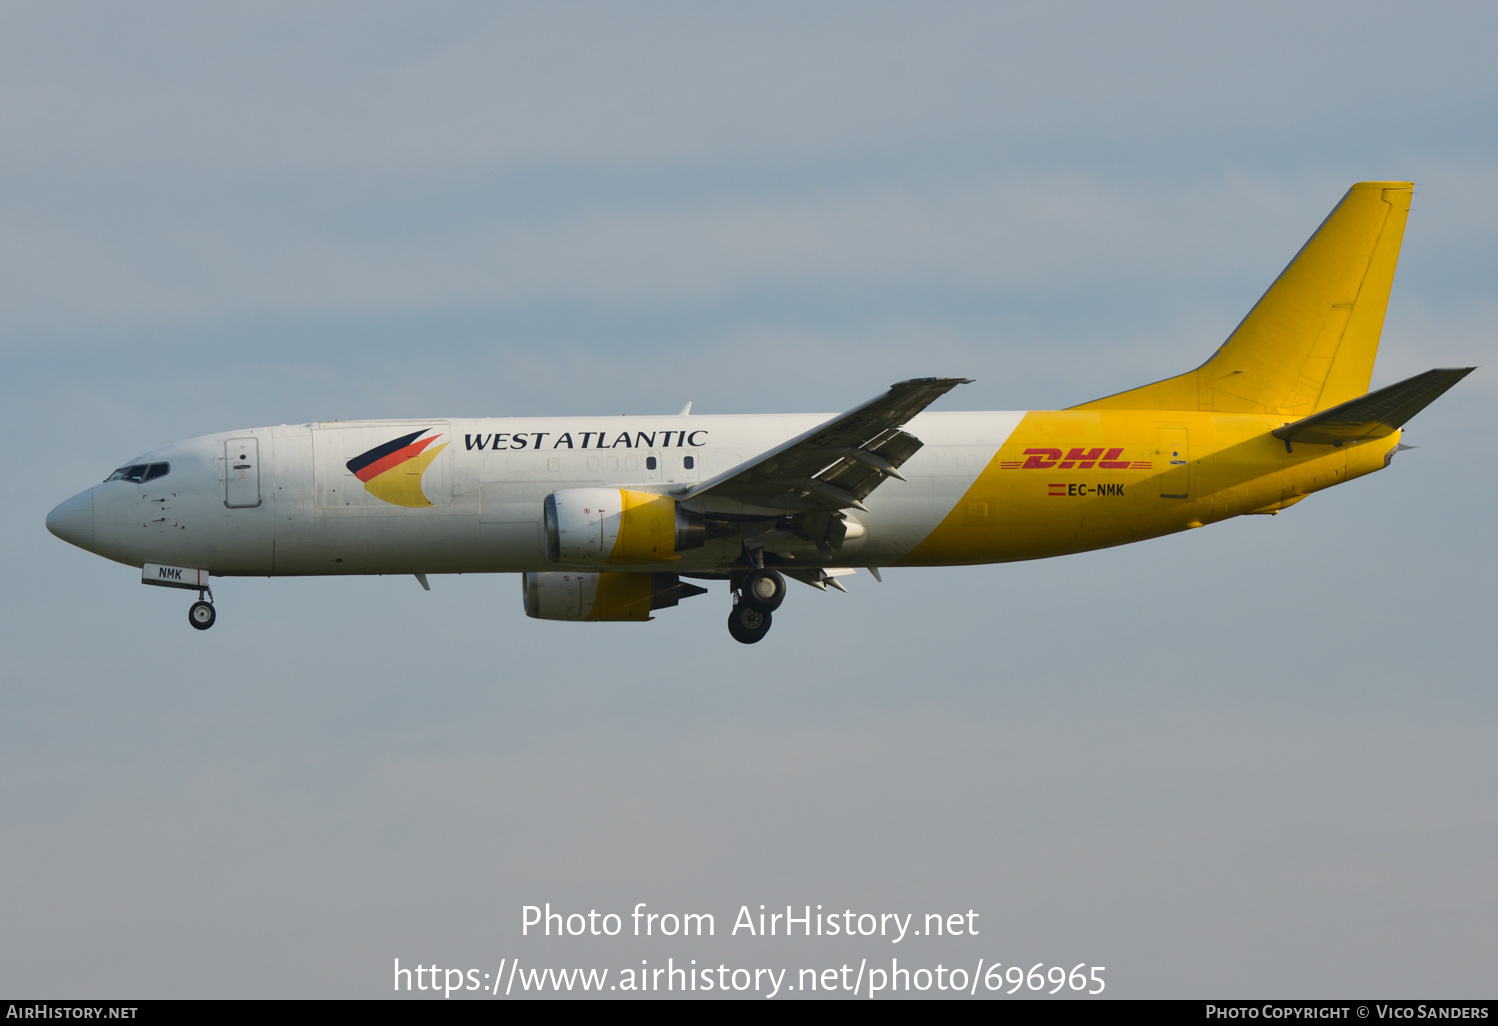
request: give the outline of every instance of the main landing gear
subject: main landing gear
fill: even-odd
[[[744,644],[753,644],[762,639],[768,632],[772,624],[772,613],[759,610],[748,604],[741,601],[732,608],[728,621],[728,629],[731,636],[737,641]]]
[[[761,568],[751,571],[734,594],[734,604],[728,620],[729,634],[742,644],[755,644],[767,634],[772,624],[772,614],[783,602],[787,589],[784,577],[776,571]]]

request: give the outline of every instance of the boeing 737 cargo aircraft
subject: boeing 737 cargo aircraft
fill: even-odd
[[[1435,369],[1370,393],[1369,385],[1412,192],[1410,182],[1356,184],[1212,357],[1193,371],[1059,411],[935,412],[926,408],[968,378],[907,380],[841,415],[690,416],[602,417],[458,419],[313,423],[239,430],[185,441],[139,456],[48,514],[47,527],[59,538],[142,571],[142,582],[198,591],[188,621],[201,630],[215,623],[210,577],[405,574],[477,573],[519,573],[527,615],[557,621],[636,621],[707,590],[689,581],[725,581],[732,596],[729,634],[747,644],[764,637],[792,579],[825,591],[857,568],[978,564],[1047,557],[1148,539],[1249,513],[1277,513],[1316,491],[1385,468],[1399,449],[1402,425],[1473,369]]]

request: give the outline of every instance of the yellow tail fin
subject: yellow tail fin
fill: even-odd
[[[1205,364],[1185,374],[1080,405],[1075,409],[1149,409],[1278,414],[1303,417],[1365,394],[1368,390],[1414,185],[1407,182],[1365,182],[1354,185],[1227,340]]]

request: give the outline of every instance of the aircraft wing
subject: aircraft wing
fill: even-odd
[[[1314,414],[1272,431],[1273,435],[1286,441],[1331,444],[1388,435],[1401,427],[1475,368],[1433,369]]]
[[[919,378],[896,383],[884,394],[862,404],[726,472],[697,485],[681,496],[682,501],[704,497],[730,499],[754,506],[788,510],[831,511],[845,508],[864,509],[861,501],[888,476],[903,480],[898,468],[924,444],[901,427],[950,389],[973,380],[964,378]]]

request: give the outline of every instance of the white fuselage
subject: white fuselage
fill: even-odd
[[[80,546],[129,565],[162,564],[201,568],[217,575],[300,575],[548,571],[541,519],[545,497],[556,490],[603,487],[667,493],[710,479],[827,420],[827,414],[787,415],[539,418],[348,422],[274,426],[198,437],[140,456],[134,464],[169,464],[169,473],[148,481],[106,481],[60,506],[48,523]],[[1024,417],[1023,412],[955,413],[924,412],[907,426],[925,444],[902,468],[906,480],[886,480],[855,516],[864,530],[830,559],[794,536],[773,540],[785,557],[804,565],[888,565],[898,562],[936,528]],[[426,505],[414,508],[384,502],[346,467],[351,458],[415,430],[440,436],[441,450],[418,480]],[[743,541],[738,536],[713,540],[658,567],[680,572],[719,570],[740,560]],[[773,513],[745,508],[742,516]],[[719,503],[715,512],[737,512]]]

